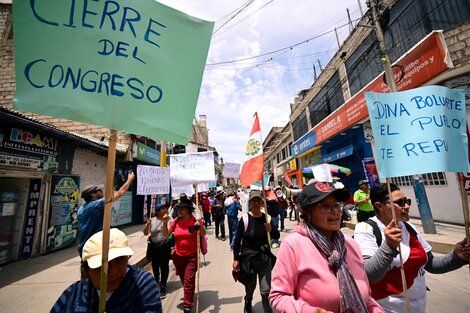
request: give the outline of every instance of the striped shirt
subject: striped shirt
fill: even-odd
[[[125,277],[119,286],[112,294],[106,304],[106,312],[111,313],[130,313],[134,312],[145,313],[158,313],[162,312],[162,308],[159,290],[156,284],[154,277],[149,273],[140,268],[128,266],[128,270]],[[50,313],[70,313],[81,312],[94,313],[99,311],[99,295],[89,279],[85,279],[74,283],[65,290],[51,309]]]

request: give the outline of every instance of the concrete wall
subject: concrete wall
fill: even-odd
[[[434,220],[462,224],[464,223],[462,205],[457,177],[456,173],[445,173],[448,186],[426,186],[426,192],[428,200]],[[411,208],[410,215],[416,217],[420,216],[414,192],[412,187],[399,187],[404,193],[406,197],[411,198],[413,202]]]
[[[86,149],[80,148],[76,149],[74,154],[73,161],[72,174],[76,175],[80,175],[80,190],[82,191],[87,185],[94,184],[105,184],[106,180],[106,176],[107,158],[96,153]],[[80,204],[83,203],[83,199],[80,199]]]

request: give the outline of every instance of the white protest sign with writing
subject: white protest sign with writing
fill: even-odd
[[[170,155],[170,176],[171,186],[173,187],[190,184],[215,181],[215,173],[213,152],[201,152],[197,153]]]
[[[149,166],[143,165],[137,165],[137,195],[146,195],[167,194],[169,193],[170,179],[170,168],[166,167]]]
[[[439,86],[428,86],[402,92],[381,94],[381,93],[365,93],[372,129],[374,134],[379,173],[381,177],[393,177],[434,172],[469,172],[467,147],[465,95],[463,91]]]
[[[241,165],[237,163],[224,163],[223,174],[224,177],[231,178],[239,178],[240,174],[240,167]]]
[[[312,171],[312,173],[315,179],[321,182],[333,182],[331,172],[329,166],[325,164],[321,164],[319,165],[313,166],[311,167]]]
[[[193,185],[189,184],[188,185],[174,186],[172,186],[172,194],[174,198],[174,196],[178,196],[183,193],[184,193],[189,197],[196,193],[195,192]]]
[[[209,191],[209,183],[199,183],[197,186],[198,193],[199,192]]]

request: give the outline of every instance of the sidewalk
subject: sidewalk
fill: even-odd
[[[0,301],[1,312],[8,313],[20,312],[25,313],[31,312],[32,313],[48,312],[63,291],[71,284],[80,279],[80,259],[75,245],[68,248],[45,255],[26,260],[13,262],[0,267]],[[145,258],[147,243],[142,231],[144,225],[133,225],[120,228],[128,236],[129,244],[133,249],[135,254],[130,258],[130,264],[143,267],[147,262]]]
[[[454,249],[455,244],[465,238],[465,230],[464,226],[455,225],[437,222],[435,223],[437,234],[425,234],[423,229],[421,220],[418,218],[410,218],[409,222],[415,226],[419,232],[426,240],[431,246],[433,252],[446,254],[450,252]],[[349,221],[345,222],[347,229],[354,230],[356,224]],[[346,228],[341,229],[346,233],[350,234],[354,233],[351,231],[344,231]]]

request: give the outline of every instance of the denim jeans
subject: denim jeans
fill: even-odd
[[[236,216],[227,216],[228,218],[229,237],[230,248],[233,249],[235,239],[237,231],[238,221],[238,217]]]
[[[219,236],[219,231],[222,239],[225,238],[225,215],[221,215],[223,216],[216,216],[215,219],[215,234],[218,239]]]
[[[281,208],[280,211],[280,221],[281,229],[282,231],[285,227],[284,220],[286,217],[286,210],[285,208]]]
[[[271,216],[271,227],[274,229],[278,229],[279,227],[279,216]],[[277,239],[272,239],[272,242],[275,243],[279,243],[279,240]]]
[[[204,224],[205,228],[206,228],[211,225],[211,213],[209,212],[203,212],[204,222]]]

